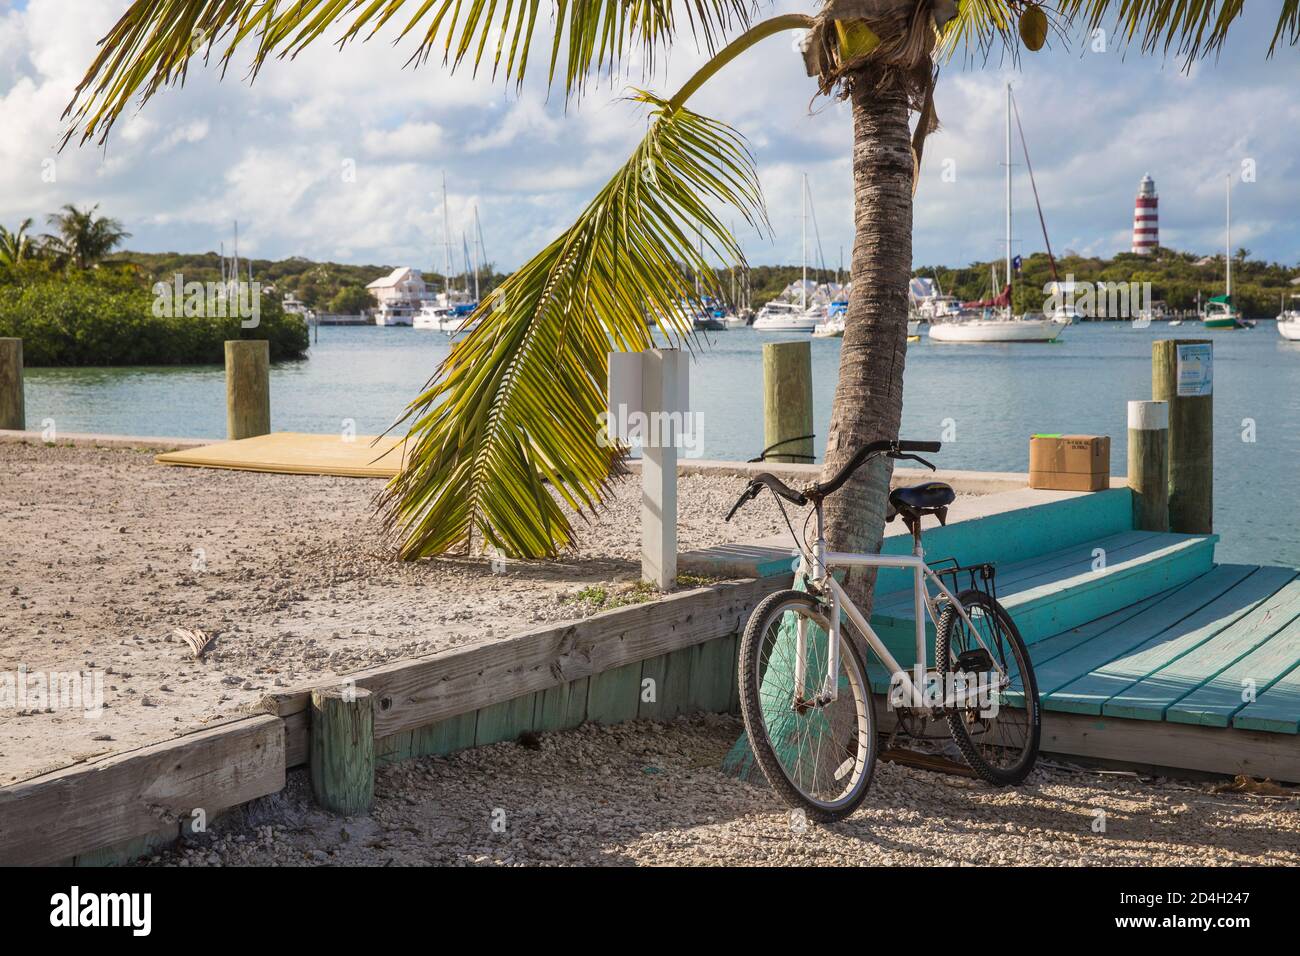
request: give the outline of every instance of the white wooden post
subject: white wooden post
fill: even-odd
[[[656,349],[635,353],[609,353],[609,434],[627,443],[640,443],[642,454],[642,491],[641,510],[643,579],[663,590],[673,589],[676,579],[677,466],[678,448],[689,409],[688,356],[680,350]]]

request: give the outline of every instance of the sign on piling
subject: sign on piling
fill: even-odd
[[[1168,492],[1169,530],[1180,533],[1206,534],[1212,531],[1213,499],[1213,346],[1209,340],[1159,340],[1153,343],[1152,362],[1152,396],[1154,400],[1168,403],[1168,443],[1169,473]]]

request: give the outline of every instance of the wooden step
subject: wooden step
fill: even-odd
[[[1231,625],[1283,583],[1251,566],[1221,565],[1182,588],[1168,594],[1146,611],[1071,651],[1043,663],[1042,669],[1047,677],[1075,678],[1062,685],[1054,680],[1046,681],[1039,691],[1048,709],[1087,714],[1102,714],[1103,706],[1112,698],[1205,643]],[[1199,682],[1184,684],[1183,693],[1191,692]]]
[[[1284,702],[1290,699],[1292,719],[1300,720],[1300,701],[1295,698],[1294,671],[1300,661],[1300,621],[1294,618],[1252,651],[1204,682],[1201,686],[1169,707],[1166,712],[1166,721],[1218,727],[1235,726],[1234,717],[1240,712],[1243,730],[1254,721],[1262,723],[1272,720]],[[1252,687],[1256,701],[1248,701],[1246,691]],[[1265,704],[1275,685],[1279,691]],[[1246,714],[1251,707],[1256,708],[1252,714]],[[1253,729],[1271,729],[1270,725]]]
[[[1210,571],[1217,536],[1124,531],[1024,561],[997,566],[997,596],[1013,618],[1027,644],[1032,644],[1130,607],[1158,593],[1179,586]],[[910,593],[882,594],[873,613],[872,625],[903,666],[913,661],[914,633],[913,608]],[[932,646],[933,624],[926,620]]]
[[[1170,654],[1168,660],[1149,674],[1110,697],[1103,706],[1103,713],[1110,716],[1161,721],[1170,706],[1187,696],[1267,641],[1300,612],[1300,582],[1293,569],[1265,567],[1257,570],[1234,589],[1215,602],[1224,612],[1220,628],[1206,622],[1212,635],[1179,655]],[[1168,650],[1174,650],[1178,638],[1168,641]],[[1136,670],[1130,662],[1124,665],[1131,673]]]

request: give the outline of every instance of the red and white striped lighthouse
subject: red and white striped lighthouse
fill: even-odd
[[[1158,222],[1158,198],[1153,179],[1147,173],[1141,181],[1135,203],[1132,243],[1131,252],[1137,254],[1154,254],[1158,246],[1159,237]]]

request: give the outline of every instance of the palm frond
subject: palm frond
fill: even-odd
[[[410,39],[414,45],[406,63],[419,65],[436,52],[454,69],[468,61],[475,71],[489,62],[493,73],[522,84],[539,14],[549,10],[555,22],[548,83],[562,74],[566,95],[579,94],[591,74],[616,70],[634,48],[643,51],[645,69],[653,69],[656,54],[686,28],[711,51],[730,30],[748,25],[754,0],[552,0],[544,5],[543,0],[135,0],[101,41],[101,50],[82,79],[63,115],[71,120],[64,143],[81,131],[81,142],[104,137],[137,92],[142,104],[167,85],[182,83],[194,59],[206,65],[215,56],[223,74],[239,49],[247,48],[251,59],[250,76],[254,78],[270,57],[293,57],[328,33],[335,33],[339,47],[355,39],[368,39],[391,24],[396,32],[395,44]]]
[[[1119,45],[1138,44],[1143,53],[1173,55],[1187,64],[1220,51],[1232,25],[1244,11],[1245,0],[1056,0],[1052,18],[1055,31],[1061,35],[1072,24],[1091,30],[1112,27]],[[955,18],[945,27],[941,47],[949,57],[961,48],[969,56],[982,55],[985,59],[998,43],[1014,55],[1019,47],[1016,30],[1017,17],[1026,4],[1015,0],[962,0]],[[1268,54],[1273,55],[1281,41],[1294,46],[1300,39],[1300,0],[1283,0]]]
[[[671,340],[689,337],[692,328],[680,302],[695,298],[687,272],[714,278],[710,257],[744,263],[740,247],[711,207],[729,204],[758,229],[766,226],[753,158],[737,133],[729,127],[642,92],[633,98],[651,108],[649,128],[638,148],[568,229],[510,277],[477,309],[477,328],[454,346],[422,394],[411,403],[401,421],[409,422],[405,467],[379,496],[388,528],[400,528],[402,557],[415,558],[489,545],[512,557],[551,556],[571,542],[570,512],[591,512],[603,499],[623,451],[602,438],[608,351],[646,349],[654,344],[645,320],[652,316]]]

